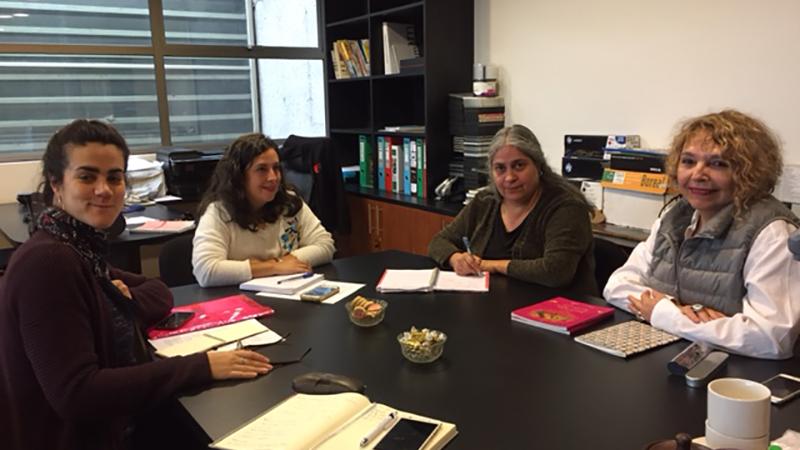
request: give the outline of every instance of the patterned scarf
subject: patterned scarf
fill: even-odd
[[[87,224],[73,217],[63,210],[51,206],[41,213],[37,221],[38,228],[46,232],[70,247],[84,260],[89,264],[105,295],[110,307],[115,355],[114,367],[128,366],[142,361],[143,354],[140,343],[141,337],[137,336],[138,330],[135,319],[134,303],[122,294],[111,281],[108,264],[103,257],[108,251],[107,232],[99,231]]]

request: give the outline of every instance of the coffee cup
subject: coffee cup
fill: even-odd
[[[769,445],[769,439],[768,434],[758,438],[747,439],[731,437],[719,432],[711,427],[706,419],[706,429],[705,443],[713,449],[717,449],[754,450],[766,450]]]
[[[712,381],[708,386],[707,415],[707,424],[714,431],[721,435],[737,439],[760,439],[769,437],[770,411],[770,390],[763,384],[749,380],[736,378],[723,378]],[[723,445],[711,445],[719,447]]]

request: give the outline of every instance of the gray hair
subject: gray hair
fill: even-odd
[[[579,189],[571,184],[560,175],[554,172],[547,162],[538,139],[532,131],[523,125],[515,124],[503,128],[496,133],[491,141],[487,158],[489,179],[489,189],[498,196],[494,181],[493,161],[498,151],[505,146],[512,146],[516,148],[531,160],[539,171],[541,185],[565,191],[589,207],[588,203]]]

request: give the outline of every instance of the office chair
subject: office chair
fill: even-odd
[[[627,251],[622,247],[614,243],[607,240],[594,237],[594,244],[595,268],[595,276],[598,287],[602,292],[609,278],[615,270],[622,266],[627,260],[629,255]]]
[[[193,234],[182,235],[168,241],[161,249],[158,259],[160,278],[167,286],[172,287],[193,284],[197,282],[192,272],[192,265],[191,261],[193,245],[192,246]]]

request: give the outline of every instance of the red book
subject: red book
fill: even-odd
[[[521,323],[569,335],[577,331],[613,315],[614,307],[599,306],[576,301],[561,297],[557,297],[514,310],[511,314],[511,319]]]
[[[215,327],[266,315],[270,315],[275,312],[271,307],[262,305],[247,296],[240,294],[172,308],[172,312],[185,311],[195,312],[194,316],[179,328],[172,330],[157,329],[153,328],[148,330],[148,336],[151,340]]]

